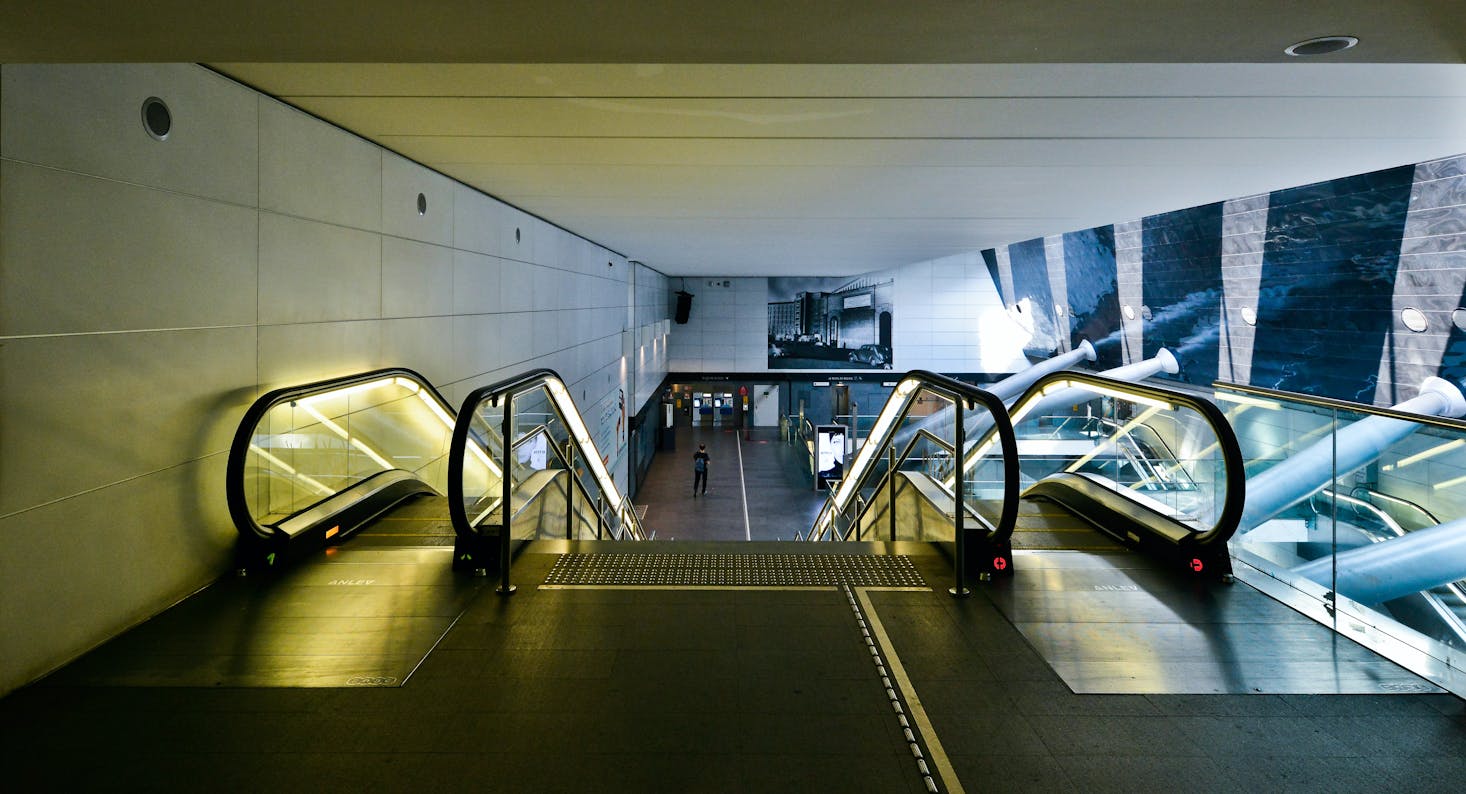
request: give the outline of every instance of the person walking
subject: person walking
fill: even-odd
[[[694,454],[694,472],[693,497],[697,497],[700,484],[702,494],[706,495],[707,485],[707,471],[710,457],[706,451],[705,444],[699,444],[698,450]]]

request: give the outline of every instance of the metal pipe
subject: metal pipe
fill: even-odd
[[[1413,433],[1421,425],[1411,421],[1382,416],[1369,416],[1341,429],[1297,452],[1247,481],[1246,508],[1238,528],[1243,533],[1251,531],[1269,519],[1309,497],[1335,480],[1375,460],[1387,449]],[[1443,417],[1459,417],[1466,413],[1466,398],[1454,383],[1432,376],[1423,382],[1418,396],[1394,406],[1394,410]]]
[[[1072,351],[1043,360],[986,387],[987,391],[997,396],[1008,405],[1041,377],[1050,373],[1068,368],[1082,361],[1096,361],[1096,353],[1091,343],[1084,339],[1079,346]]]
[[[990,386],[987,390],[998,395],[1008,407],[1012,407],[1012,400],[1020,396],[1035,382],[1046,374],[1067,368],[1088,354],[1092,357],[1093,349],[1086,340],[1076,351],[1052,358]],[[1133,382],[1145,379],[1161,372],[1175,374],[1179,372],[1178,362],[1168,349],[1162,348],[1150,359],[1100,372],[1104,376]],[[919,430],[924,429],[943,437],[950,422],[950,415],[945,409],[899,431],[896,436],[895,445],[902,446]],[[1071,403],[1078,399],[1091,399],[1082,395],[1082,389],[1060,391],[1045,397],[1026,413],[1031,414]],[[992,416],[986,413],[973,420],[967,435],[975,442],[984,438],[992,426]],[[1019,384],[1018,378],[1027,376],[1030,371],[1044,369],[1029,379],[1010,398],[1000,391],[1010,381]],[[1067,363],[1050,366],[1050,362],[1055,362],[1065,358]]]
[[[1436,526],[1411,532],[1401,537],[1352,549],[1314,560],[1292,569],[1295,573],[1333,589],[1339,594],[1365,605],[1378,604],[1466,579],[1466,517]]]
[[[1104,371],[1100,374],[1107,377],[1130,382],[1140,381],[1160,373],[1175,374],[1179,372],[1178,362],[1168,349],[1162,348],[1152,358]],[[1025,416],[1041,416],[1062,406],[1068,406],[1080,401],[1087,401],[1094,398],[1095,393],[1081,386],[1072,386],[1043,396],[1034,402],[1025,405],[1021,415],[1014,414],[1015,424]]]

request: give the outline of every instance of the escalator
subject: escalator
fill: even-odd
[[[488,582],[457,571],[490,568],[500,529],[511,525],[514,539],[641,536],[634,511],[618,493],[564,385],[552,371],[535,371],[486,392],[502,407],[512,406],[509,423],[484,424],[484,416],[498,409],[471,404],[458,416],[431,383],[409,369],[378,370],[271,391],[248,408],[230,449],[224,490],[237,533],[235,575],[226,575],[58,673],[60,683],[144,686],[401,687]]]
[[[639,519],[620,495],[561,379],[551,370],[536,370],[472,392],[458,415],[424,378],[407,369],[385,369],[269,392],[247,410],[231,448],[226,492],[239,535],[239,567],[248,570],[270,569],[351,539],[364,546],[455,546],[455,568],[481,569],[492,563],[500,528],[511,523],[513,539],[641,538]],[[510,505],[507,521],[502,505]]]
[[[1219,410],[1210,402],[1175,390],[1139,385],[1083,373],[1059,371],[1042,376],[1014,401],[1011,416],[999,406],[975,419],[956,419],[955,402],[932,399],[921,409],[934,376],[915,372],[904,395],[899,386],[876,425],[885,435],[873,432],[845,480],[831,497],[810,535],[811,539],[941,540],[943,518],[990,527],[976,556],[965,558],[971,572],[979,574],[1011,573],[1011,549],[1143,550],[1190,574],[1222,579],[1232,571],[1226,545],[1241,514],[1244,484],[1242,458],[1234,435]],[[953,437],[943,438],[925,428],[945,425],[956,429]],[[898,450],[892,441],[904,435],[912,438]],[[907,424],[921,426],[902,434]]]
[[[230,512],[239,534],[237,560],[242,570],[267,570],[311,555],[320,549],[358,536],[364,546],[443,546],[451,543],[452,533],[447,506],[447,454],[454,423],[453,411],[444,398],[421,376],[409,369],[379,370],[272,391],[259,398],[245,413],[231,447],[225,486]]]
[[[513,592],[509,576],[513,554],[532,540],[648,540],[633,505],[619,491],[563,381],[553,370],[539,369],[474,390],[463,400],[447,456],[447,504],[455,534],[454,569],[485,573],[498,569],[501,593]]]

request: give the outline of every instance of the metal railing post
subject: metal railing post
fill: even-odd
[[[965,447],[965,430],[964,426],[966,398],[957,394],[954,399],[955,414],[954,435],[954,457],[956,464],[953,476],[953,488],[955,507],[954,529],[955,533],[955,576],[954,587],[949,590],[950,594],[958,598],[967,597],[970,593],[965,584],[966,550],[965,527],[964,474],[962,464]]]
[[[566,468],[565,496],[566,500],[566,540],[575,540],[574,526],[575,520],[573,485],[574,473],[574,446],[571,440],[567,439],[565,446],[565,453],[563,457]]]
[[[888,482],[890,483],[888,494],[888,512],[889,538],[892,543],[896,540],[896,476],[897,454],[894,445],[889,449]]]
[[[501,508],[503,517],[500,535],[500,583],[496,591],[499,595],[509,595],[514,593],[516,588],[511,583],[510,571],[511,567],[512,497],[513,427],[514,423],[513,408],[514,399],[512,394],[505,394],[503,400],[502,437],[501,449],[503,453],[503,458],[501,470],[502,476]]]

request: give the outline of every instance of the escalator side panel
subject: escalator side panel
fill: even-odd
[[[1196,542],[1196,535],[1193,530],[1079,474],[1060,473],[1036,483],[1024,492],[1024,499],[1042,499],[1059,504],[1099,530],[1129,547],[1156,555],[1195,574],[1210,577],[1231,576],[1231,560],[1225,546],[1205,546]]]

